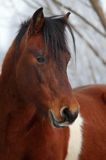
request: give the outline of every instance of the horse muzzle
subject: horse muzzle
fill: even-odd
[[[66,107],[62,107],[61,111],[60,112],[62,119],[63,120],[58,120],[55,115],[55,113],[51,110],[49,110],[49,115],[51,123],[54,127],[59,128],[67,127],[75,121],[78,115],[79,111],[80,110],[75,111],[71,111]]]

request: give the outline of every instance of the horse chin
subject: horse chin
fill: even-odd
[[[53,111],[49,110],[49,115],[50,121],[52,125],[53,126],[57,128],[61,128],[68,127],[71,123],[67,121],[64,119],[60,121],[57,119]]]

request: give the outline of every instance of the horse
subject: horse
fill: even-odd
[[[102,160],[106,160],[106,88],[106,84],[90,85],[72,89],[71,85],[69,82],[67,74],[67,67],[68,63],[71,58],[71,54],[67,46],[66,29],[66,27],[73,38],[71,27],[68,22],[69,12],[64,15],[44,17],[43,8],[39,8],[30,19],[22,24],[18,33],[8,51],[4,60],[0,77],[0,160]]]

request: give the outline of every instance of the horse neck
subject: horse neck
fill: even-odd
[[[15,40],[9,49],[4,60],[1,73],[0,82],[0,107],[6,105],[4,106],[8,106],[10,100],[11,105],[12,107],[12,102],[14,105],[14,103],[18,104],[17,103],[19,100],[19,96],[17,90],[15,78],[15,70],[17,62],[16,55],[15,56],[16,49],[16,45]]]
[[[8,51],[5,57],[2,67],[1,74],[1,76],[4,82],[5,80],[7,82],[9,80],[15,69],[16,62],[15,55],[16,49],[16,45],[15,41],[14,41]]]

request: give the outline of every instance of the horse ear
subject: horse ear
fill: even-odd
[[[69,12],[65,14],[63,18],[67,23],[68,18],[71,13]]]
[[[32,35],[37,33],[40,32],[40,31],[42,28],[44,24],[44,19],[43,8],[39,8],[33,15],[30,21],[29,30],[28,31],[29,35]]]

